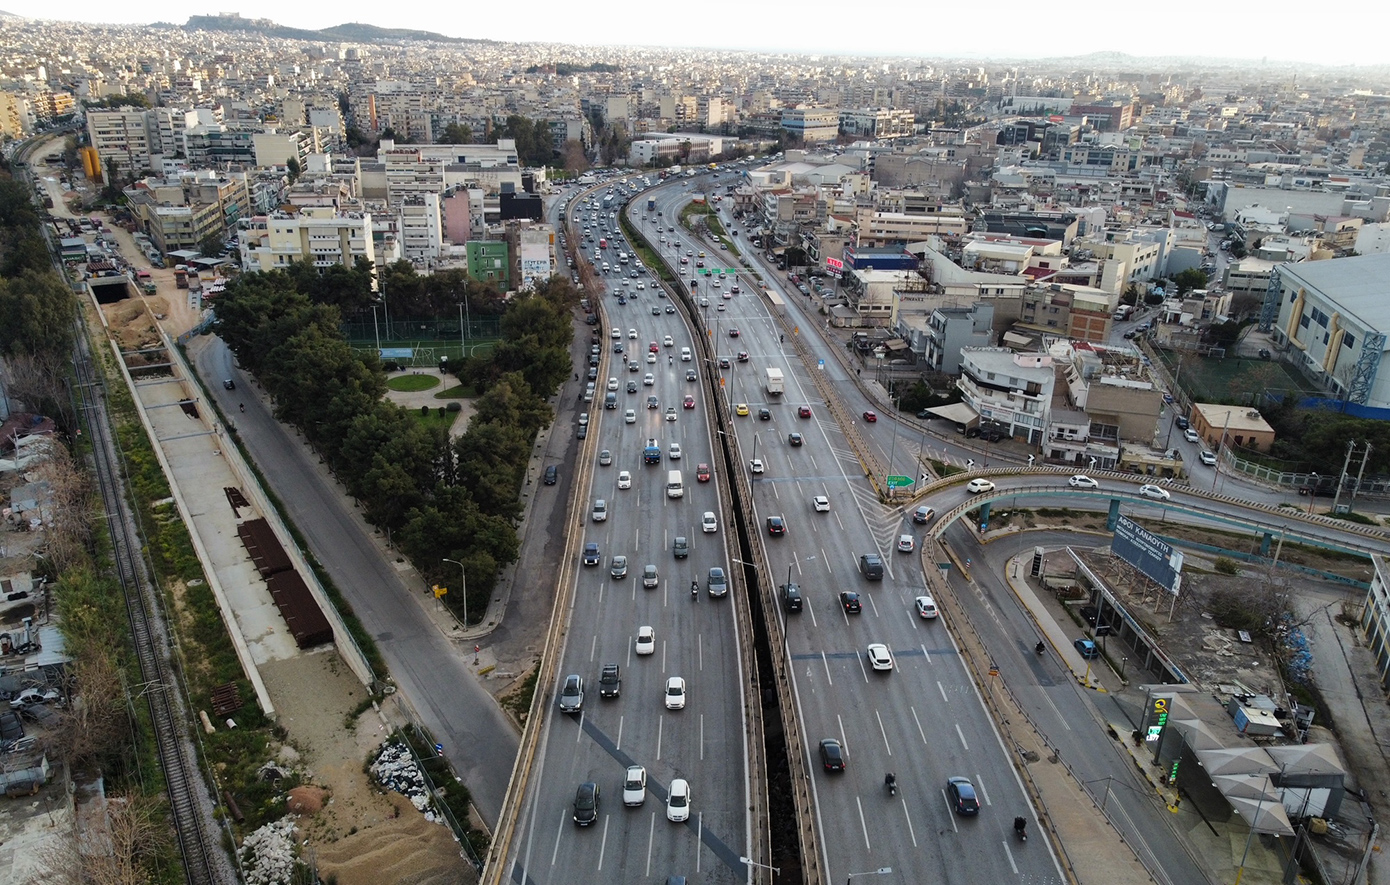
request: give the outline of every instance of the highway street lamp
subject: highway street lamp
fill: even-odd
[[[1310,475],[1311,483],[1309,487],[1309,504],[1307,512],[1310,516],[1313,511],[1313,507],[1320,477],[1319,473],[1313,472]]]
[[[451,559],[445,558],[441,561],[459,566],[461,573],[462,588],[463,608],[463,624],[466,629],[467,626],[467,602],[466,579],[466,572],[462,563]]]
[[[771,870],[776,875],[780,875],[780,868],[775,867],[757,862],[747,857],[741,857],[739,859],[741,863],[752,866]]]
[[[850,881],[854,878],[872,875],[886,875],[892,873],[892,867],[883,867],[873,871],[851,873],[847,874],[846,885],[850,885]]]
[[[789,585],[792,581],[792,567],[801,563],[814,561],[817,557],[813,555],[805,558],[792,560],[788,565],[788,573],[787,582]]]

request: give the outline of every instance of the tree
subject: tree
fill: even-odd
[[[302,167],[297,157],[290,157],[287,162],[287,177],[290,184],[292,184],[299,178],[302,173]]]
[[[198,249],[202,256],[209,258],[214,258],[219,256],[225,247],[225,241],[221,234],[214,232],[206,235],[199,241]]]
[[[1184,294],[1195,289],[1204,289],[1208,282],[1206,274],[1198,269],[1190,268],[1175,275],[1174,280],[1180,294]]]
[[[470,126],[454,122],[446,125],[443,132],[436,141],[441,144],[473,144],[473,136]]]
[[[55,353],[65,356],[70,353],[74,342],[75,303],[70,292],[52,272],[37,272],[30,270],[15,279],[0,278],[0,356],[19,354],[33,355]]]
[[[575,139],[570,139],[565,142],[561,152],[563,165],[567,171],[575,173],[582,173],[590,168],[590,164],[582,143]]]

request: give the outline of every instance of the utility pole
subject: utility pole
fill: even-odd
[[[1351,459],[1356,449],[1356,442],[1353,440],[1348,443],[1347,452],[1344,461],[1344,465],[1339,476],[1334,496],[1334,500],[1331,513],[1336,514],[1338,511],[1338,507],[1342,488],[1343,488]]]

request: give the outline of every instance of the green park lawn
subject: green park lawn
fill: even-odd
[[[386,384],[389,389],[399,392],[415,392],[427,390],[439,385],[440,381],[438,377],[427,374],[414,375],[410,374],[404,374],[388,379]]]

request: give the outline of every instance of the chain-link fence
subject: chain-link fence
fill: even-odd
[[[405,366],[435,365],[442,356],[456,361],[465,356],[475,356],[487,354],[500,338],[500,318],[495,316],[472,318],[460,323],[457,319],[423,318],[393,318],[388,322],[382,317],[369,317],[342,324],[342,331],[352,348],[361,351],[386,351],[386,358]]]

